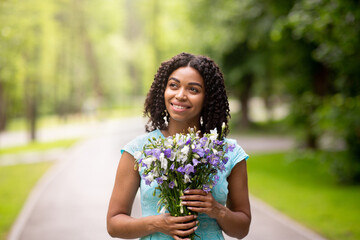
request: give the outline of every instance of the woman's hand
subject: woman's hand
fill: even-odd
[[[191,189],[184,192],[185,195],[180,197],[183,205],[188,207],[189,210],[200,213],[204,213],[208,215],[209,217],[214,218],[218,218],[224,210],[224,206],[217,202],[214,198],[210,192],[208,193],[200,189]]]
[[[163,233],[169,235],[175,239],[176,240],[187,239],[189,238],[183,238],[193,233],[197,228],[198,221],[196,221],[196,216],[194,215],[176,217],[172,216],[168,213],[167,213],[165,214],[158,215],[159,219],[156,224],[158,231]]]

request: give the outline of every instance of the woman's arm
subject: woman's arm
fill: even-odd
[[[201,213],[206,213],[210,218],[215,218],[222,229],[227,235],[241,239],[245,237],[248,233],[251,220],[250,206],[248,193],[247,172],[246,161],[244,160],[237,164],[232,170],[228,178],[228,189],[229,191],[227,199],[227,207],[223,206],[214,199],[211,193],[207,193],[202,190],[190,190],[185,192],[185,196],[182,197],[184,206],[185,204],[190,210]]]
[[[161,232],[171,236],[175,239],[181,239],[177,236],[184,236],[189,235],[196,230],[196,221],[193,221],[195,217],[194,215],[183,217],[172,217],[167,214],[138,218],[134,218],[130,216],[133,202],[140,184],[140,177],[138,171],[134,169],[134,157],[125,151],[121,157],[117,171],[113,192],[110,200],[107,218],[107,228],[109,233],[112,237],[127,238],[138,238],[157,232]],[[190,221],[190,223],[185,223]]]

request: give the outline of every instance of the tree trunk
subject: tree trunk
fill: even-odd
[[[26,117],[29,133],[29,140],[32,142],[36,140],[37,136],[37,124],[38,110],[37,105],[38,107],[37,94],[37,89],[36,82],[28,78],[27,77],[25,81],[25,107]]]
[[[156,68],[160,65],[161,61],[161,51],[160,53],[161,46],[159,46],[160,44],[158,40],[161,37],[159,31],[160,22],[159,18],[161,9],[160,10],[159,1],[157,0],[153,0],[152,9],[152,19],[151,32],[150,41],[153,46],[154,54],[154,59],[156,66],[157,64]]]
[[[4,131],[6,128],[7,119],[6,114],[6,106],[4,90],[3,84],[0,80],[0,132]]]
[[[130,46],[133,46],[134,42],[135,42],[140,38],[141,28],[140,30],[141,24],[137,16],[136,15],[137,11],[133,0],[125,0],[126,16],[126,20],[125,37]],[[127,59],[127,71],[129,75],[132,86],[132,96],[140,96],[142,93],[142,83],[141,78],[139,72],[141,69],[137,66],[136,61],[138,57],[134,51]]]
[[[318,63],[314,72],[313,89],[313,91],[316,97],[317,97],[321,100],[322,99],[329,93],[330,89],[330,84],[328,76],[328,72],[329,72],[328,68],[322,64]],[[310,114],[308,117],[308,123],[305,141],[306,141],[306,146],[309,148],[314,149],[318,149],[318,140],[320,136],[321,138],[320,134],[316,133],[316,126],[311,121],[312,114],[313,116],[317,110],[319,106],[320,102],[316,101],[312,103]]]
[[[86,61],[87,61],[92,78],[93,88],[97,98],[101,101],[104,95],[104,92],[102,87],[100,73],[99,69],[98,60],[94,49],[93,44],[89,36],[85,18],[83,10],[84,4],[81,0],[76,0],[75,3],[75,11],[78,13],[77,18],[79,22],[79,29],[80,37],[82,40],[84,45],[85,55]]]
[[[239,97],[241,105],[241,116],[240,123],[242,128],[249,128],[250,126],[249,114],[249,110],[248,106],[252,88],[254,76],[251,74],[246,74],[241,80],[242,83],[240,92]]]

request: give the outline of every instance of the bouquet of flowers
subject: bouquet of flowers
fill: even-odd
[[[143,150],[135,153],[136,164],[138,165],[138,169],[145,167],[142,176],[148,186],[155,181],[159,183],[154,192],[156,195],[156,189],[160,190],[158,206],[158,212],[164,212],[167,210],[173,216],[183,216],[193,214],[187,207],[181,204],[180,196],[184,195],[184,191],[188,189],[202,189],[206,192],[210,192],[219,179],[217,173],[225,170],[225,164],[229,161],[225,154],[229,151],[233,151],[234,145],[228,144],[219,137],[216,128],[209,133],[205,133],[201,138],[200,133],[190,128],[187,134],[178,134],[167,138],[149,139],[149,143],[144,146]],[[223,132],[225,125],[223,125],[221,136]],[[192,240],[195,236],[190,236]]]

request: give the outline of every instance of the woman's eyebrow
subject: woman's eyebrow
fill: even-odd
[[[168,79],[171,80],[175,80],[175,81],[180,83],[180,80],[176,79],[178,78],[172,77]]]
[[[190,82],[189,85],[196,85],[202,88],[204,87],[199,83],[195,82]],[[180,83],[180,80],[176,79],[178,78],[172,77],[170,78],[169,79],[169,80],[173,80],[179,83]]]
[[[190,82],[189,85],[196,85],[202,88],[204,87],[200,84],[196,82]]]

